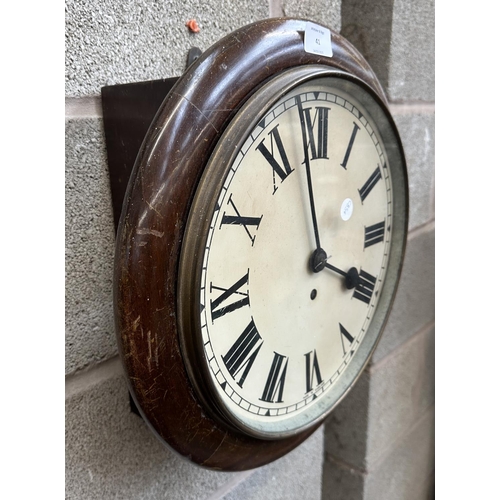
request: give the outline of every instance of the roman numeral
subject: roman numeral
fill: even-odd
[[[286,357],[274,352],[274,358],[271,367],[261,399],[262,401],[279,403],[283,402],[283,393],[288,361],[288,357]]]
[[[376,277],[374,277],[362,270],[361,270],[359,274],[359,280],[354,292],[353,297],[358,299],[367,304],[369,304],[374,290],[374,286],[376,282]]]
[[[328,113],[331,108],[323,107],[316,107],[314,117],[311,121],[311,108],[302,109],[305,119],[307,134],[309,141],[308,148],[310,148],[312,160],[319,158],[328,159],[327,153],[328,137]],[[315,138],[314,129],[316,126],[316,141]],[[297,96],[297,101],[298,103],[301,97]],[[301,109],[301,105],[299,105],[299,109]]]
[[[313,382],[315,376],[317,381],[316,385],[319,385],[322,381],[320,370],[316,354],[316,350],[314,350],[314,355],[312,351],[306,354],[305,353],[306,361],[306,393],[310,392],[313,388]],[[313,354],[313,359],[311,364],[311,354]]]
[[[343,161],[340,165],[345,169],[347,169],[347,165],[351,152],[356,136],[357,133],[360,128],[354,121],[353,123],[354,127],[353,128],[349,142]]]
[[[365,227],[365,232],[364,249],[375,244],[383,241],[384,237],[385,227],[385,221],[380,222],[371,226]]]
[[[366,182],[361,189],[358,190],[360,194],[361,199],[362,203],[368,195],[376,184],[381,178],[381,174],[378,164],[377,167]]]
[[[237,384],[242,387],[263,343],[263,340],[258,332],[252,319],[244,331],[222,359],[231,376],[236,380],[236,376],[243,370],[243,372]]]
[[[226,314],[249,304],[249,299],[248,292],[242,292],[238,290],[244,285],[248,285],[248,271],[245,275],[229,288],[227,289],[215,286],[210,282],[210,294],[215,290],[219,290],[224,291],[214,300],[210,300],[211,313],[212,317],[212,322],[217,319]],[[221,305],[234,295],[244,296],[240,299],[225,305]]]
[[[355,339],[352,336],[345,328],[340,322],[339,325],[341,334],[342,348],[343,346],[344,356],[346,353],[345,345],[344,341],[344,337],[349,343],[349,347]]]
[[[232,199],[232,193],[228,200],[228,204],[231,204],[236,215],[228,215],[224,212],[221,222],[220,227],[224,224],[229,225],[236,225],[243,226],[248,236],[251,241],[253,246],[255,239],[255,235],[252,235],[249,229],[249,226],[254,226],[256,231],[262,219],[262,216],[259,217],[241,216],[237,208]]]
[[[278,130],[278,124],[269,132],[271,152],[264,143],[264,138],[256,149],[258,149],[273,169],[273,181],[274,189],[273,194],[277,191],[276,182],[276,173],[280,178],[282,183],[292,171]],[[281,162],[281,166],[277,159],[278,156]],[[275,150],[275,145],[277,149],[277,155]]]

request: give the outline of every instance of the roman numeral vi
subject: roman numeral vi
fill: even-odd
[[[270,370],[261,399],[262,401],[279,403],[283,402],[283,394],[286,374],[288,361],[287,357],[274,352],[274,356]]]
[[[321,375],[316,353],[315,349],[314,352],[310,352],[305,354],[306,360],[306,393],[310,392],[313,388],[314,376],[316,379],[316,385],[319,385],[322,381]],[[313,358],[311,363],[311,354]]]

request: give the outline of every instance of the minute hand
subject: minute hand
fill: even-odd
[[[306,174],[308,186],[308,192],[313,225],[315,240],[317,249],[321,248],[319,233],[316,215],[313,191],[311,174],[309,157],[307,140],[306,127],[302,105],[300,98],[300,96],[296,96],[296,101],[299,114],[302,133],[302,137],[304,154],[304,161],[306,170]]]

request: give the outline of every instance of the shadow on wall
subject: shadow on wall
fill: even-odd
[[[142,418],[131,412],[126,381],[122,374],[103,381],[98,391],[86,391],[68,398],[66,402],[66,498],[183,498],[203,498],[229,480],[233,474],[208,471],[190,463],[162,445],[151,432]]]

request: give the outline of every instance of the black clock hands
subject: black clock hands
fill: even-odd
[[[347,273],[326,262],[325,261],[324,266],[325,267],[345,277],[345,284],[347,289],[351,289],[357,287],[359,283],[359,273],[355,267],[351,267],[347,272]]]
[[[296,96],[296,101],[299,113],[302,134],[302,138],[304,153],[304,159],[308,188],[310,207],[312,217],[313,227],[317,251],[321,250],[324,253],[321,249],[318,226],[317,222],[314,199],[310,166],[307,137],[305,120],[304,119],[304,114],[301,101],[300,96]]]
[[[325,268],[325,266],[328,258],[326,253],[323,249],[319,248],[312,253],[309,264],[311,269],[315,274],[321,271]]]
[[[321,271],[326,268],[331,270],[344,277],[345,279],[345,284],[347,289],[351,289],[357,287],[359,283],[359,275],[358,270],[354,267],[352,267],[346,272],[338,268],[327,262],[328,258],[329,258],[324,250],[318,247],[312,254],[310,260],[310,267],[313,272],[317,273]]]
[[[327,262],[328,257],[326,253],[321,247],[317,220],[314,199],[308,146],[305,119],[300,96],[296,96],[296,101],[299,114],[302,134],[302,138],[304,154],[304,159],[308,188],[308,192],[316,246],[316,248],[313,252],[310,259],[310,267],[313,272],[317,273],[327,268],[337,273],[345,278],[345,284],[347,289],[357,288],[359,281],[359,273],[355,267],[350,268],[346,273]]]

